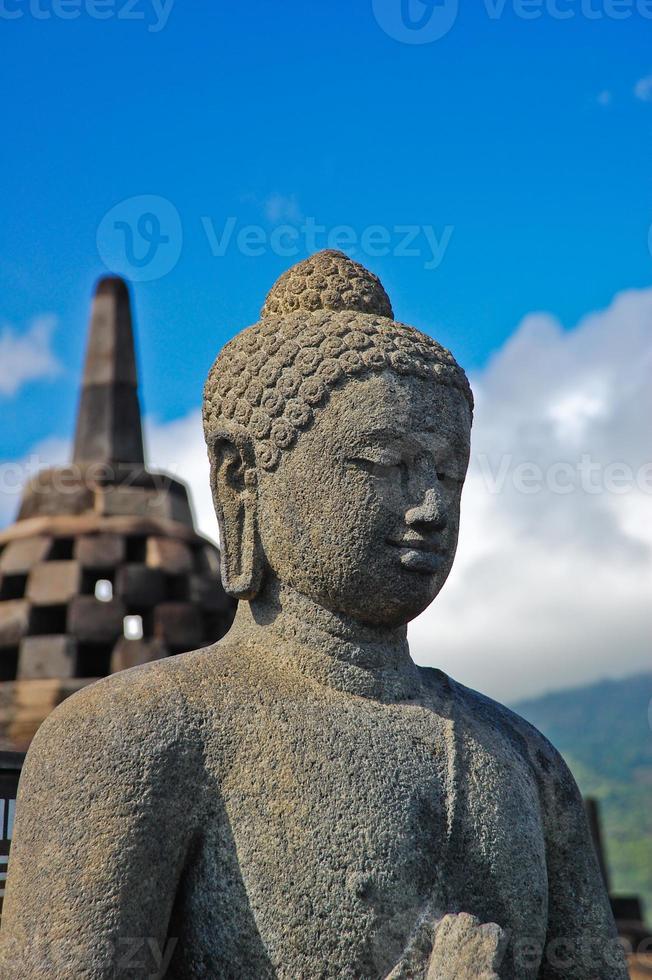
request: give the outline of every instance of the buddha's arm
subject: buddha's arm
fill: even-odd
[[[617,980],[627,980],[628,972],[617,938],[613,918],[588,828],[581,797],[570,771],[557,753],[550,752],[550,758],[543,769],[543,781],[547,830],[547,855],[549,894],[549,917],[548,932],[540,976],[541,980]]]
[[[90,688],[60,706],[39,731],[30,750],[21,780],[0,941],[0,975],[5,980],[62,980],[157,975],[157,960],[169,953],[167,927],[188,844],[188,818],[194,802],[178,792],[183,785],[186,760],[180,765],[178,725],[159,717],[156,706],[144,704],[136,697],[137,718],[125,711],[119,694],[100,697]],[[142,974],[133,968],[141,962]]]

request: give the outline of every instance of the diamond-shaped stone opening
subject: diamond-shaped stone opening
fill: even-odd
[[[139,640],[143,639],[144,632],[143,629],[143,621],[141,616],[137,614],[129,614],[123,618],[123,635],[126,640]]]
[[[103,677],[109,675],[112,650],[112,645],[97,643],[78,643],[76,661],[76,676],[81,677]]]
[[[19,650],[17,646],[0,649],[0,681],[8,681],[15,680],[17,674]]]
[[[115,583],[114,571],[107,569],[84,569],[81,576],[80,593],[86,595],[95,595],[97,599],[97,584],[100,581],[108,581],[113,586]]]
[[[143,634],[144,638],[150,638],[153,634],[153,612],[152,608],[139,607],[128,604],[127,609],[127,616],[137,616],[141,617]]]
[[[167,599],[174,601],[186,601],[189,597],[189,584],[187,575],[170,575],[166,576],[166,589]]]
[[[70,560],[73,558],[74,544],[74,539],[62,537],[54,539],[47,555],[47,560]]]
[[[21,574],[5,574],[0,580],[0,600],[20,599],[24,597],[25,593],[27,579],[27,575]]]
[[[129,535],[126,539],[126,561],[129,563],[145,563],[147,550],[147,537],[140,535]]]
[[[113,582],[109,579],[99,579],[95,581],[94,594],[95,598],[102,602],[111,602],[113,599]]]
[[[57,635],[66,633],[67,605],[53,605],[51,606],[33,606],[30,611],[29,635]]]

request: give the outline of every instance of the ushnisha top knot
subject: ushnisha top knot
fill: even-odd
[[[321,251],[298,263],[281,275],[268,294],[261,312],[262,318],[271,314],[282,314],[305,310],[355,311],[393,318],[391,303],[378,277],[340,251],[331,249]]]
[[[387,370],[403,375],[422,377],[457,389],[473,411],[473,396],[466,376],[449,351],[418,329],[394,321],[389,300],[378,278],[340,253],[328,250],[315,255],[285,272],[269,293],[262,312],[262,320],[239,333],[222,350],[211,368],[204,390],[203,415],[204,430],[207,443],[220,433],[239,431],[250,439],[255,451],[257,465],[266,470],[275,470],[283,451],[291,447],[299,434],[328,402],[331,390],[351,380]],[[297,304],[290,309],[287,305],[294,296]],[[317,282],[325,284],[318,291]]]

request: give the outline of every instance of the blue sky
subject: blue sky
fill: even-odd
[[[50,347],[60,373],[27,381],[2,402],[1,458],[22,456],[41,436],[66,436],[71,432],[92,284],[106,269],[97,249],[104,215],[125,200],[149,194],[169,201],[180,217],[178,260],[166,275],[134,286],[145,410],[163,423],[182,416],[197,405],[204,376],[218,348],[236,330],[255,319],[266,291],[281,271],[306,253],[300,236],[295,258],[276,254],[268,238],[279,224],[349,225],[358,243],[368,227],[379,224],[390,238],[389,254],[371,257],[351,247],[345,249],[381,274],[399,317],[439,337],[469,369],[480,370],[530,311],[549,310],[569,329],[588,311],[605,307],[620,290],[649,285],[652,269],[647,233],[652,216],[652,103],[634,95],[635,84],[652,73],[651,22],[623,0],[629,17],[617,21],[607,0],[592,0],[593,20],[573,0],[557,0],[574,15],[561,21],[544,6],[538,19],[524,19],[511,1],[492,19],[484,3],[463,3],[449,33],[432,43],[405,44],[382,29],[399,0],[362,1],[356,4],[250,0],[241,4],[173,2],[164,24],[149,0],[107,2],[105,21],[92,16],[87,0],[66,0],[76,19],[63,19],[51,0],[3,0],[1,29],[4,151],[0,160],[3,213],[0,243],[0,322],[23,336],[37,316],[54,316]],[[265,239],[259,256],[246,255],[233,238],[222,256],[212,254],[206,226],[220,236],[229,218],[238,230],[254,224]],[[446,246],[435,268],[425,232],[419,231],[416,255],[400,255],[403,225],[426,228]]]

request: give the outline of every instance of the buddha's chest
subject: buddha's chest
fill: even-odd
[[[545,921],[545,866],[542,837],[533,843],[531,829],[517,814],[539,808],[535,788],[528,777],[517,781],[497,764],[494,749],[473,744],[446,720],[424,709],[370,705],[356,713],[305,707],[295,713],[290,706],[243,733],[227,777],[222,780],[222,803],[213,815],[184,886],[187,917],[201,894],[205,927],[201,930],[217,975],[305,977],[374,977],[386,975],[399,960],[425,910],[435,917],[450,911],[468,911],[512,929]],[[514,861],[526,883],[514,897]]]

